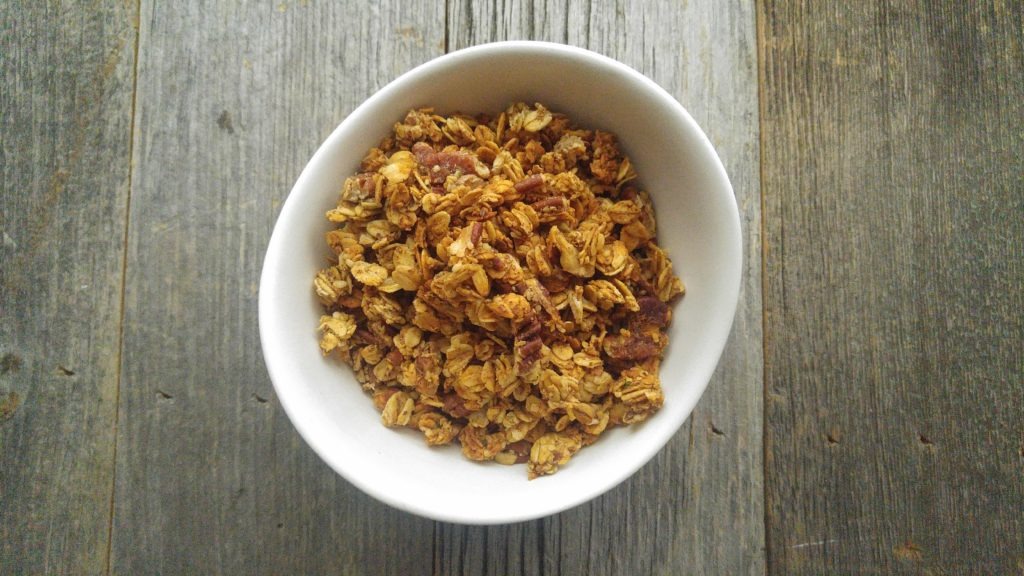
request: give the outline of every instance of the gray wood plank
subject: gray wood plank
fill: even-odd
[[[757,107],[757,71],[754,6],[751,2],[550,2],[476,2],[453,0],[449,4],[449,49],[505,39],[534,39],[561,42],[589,48],[622,61],[645,73],[679,99],[706,131],[722,157],[735,188],[743,222],[745,262],[741,301],[731,340],[712,383],[692,417],[667,448],[630,480],[597,500],[548,519],[502,527],[470,527],[442,524],[438,531],[438,571],[443,574],[761,574],[765,573],[762,466],[762,347],[759,153]]]
[[[779,574],[1017,574],[1024,570],[1024,322],[1024,181],[1024,130],[1024,11],[1020,2],[841,2],[828,5],[784,0],[759,2],[760,33],[763,39],[763,177],[766,231],[766,483],[770,571]]]
[[[41,2],[0,2],[0,293],[0,574],[101,573],[106,569],[114,456],[119,334],[136,31],[134,7],[110,1],[55,10]]]
[[[443,51],[444,12],[435,2],[306,2],[179,4],[146,1],[142,3],[140,61],[128,251],[125,330],[114,527],[113,573],[185,574],[426,574],[432,570],[433,524],[378,504],[338,477],[304,444],[278,405],[261,360],[257,330],[257,285],[263,254],[279,206],[312,152],[349,111],[399,73]]]

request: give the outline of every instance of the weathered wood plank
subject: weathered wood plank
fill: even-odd
[[[783,0],[759,2],[760,35],[763,41],[763,167],[766,233],[766,467],[769,557],[771,573],[1016,574],[1024,570],[1024,322],[1024,182],[1024,131],[1024,21],[1020,2],[845,2],[825,4]]]
[[[0,3],[0,312],[0,574],[101,573],[106,569],[113,473],[120,316],[136,32],[134,7],[112,2],[55,10],[40,2]]]
[[[441,574],[764,574],[762,495],[762,353],[760,205],[754,6],[749,2],[630,3],[576,2],[474,2],[454,0],[449,5],[449,48],[454,49],[485,42],[509,39],[535,39],[567,43],[592,49],[620,60],[647,74],[678,98],[704,128],[721,155],[731,177],[741,208],[745,245],[744,285],[733,335],[713,382],[688,424],[659,456],[630,480],[594,502],[545,520],[500,527],[439,526],[437,568]]]
[[[142,8],[140,62],[128,255],[124,356],[118,453],[113,565],[114,573],[215,574],[426,574],[432,570],[433,524],[380,505],[338,477],[305,445],[278,406],[261,360],[257,331],[257,287],[263,252],[281,201],[320,142],[351,109],[399,73],[443,51],[444,9],[433,2],[305,2],[180,4],[145,1]]]

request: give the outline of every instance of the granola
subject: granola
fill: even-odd
[[[314,279],[314,290],[325,311],[319,326],[321,352],[340,356],[371,395],[385,426],[419,429],[430,446],[458,441],[467,459],[527,464],[529,479],[552,473],[609,428],[644,421],[665,402],[657,374],[672,313],[670,304],[685,292],[666,252],[657,245],[654,209],[649,195],[637,186],[637,173],[611,133],[574,127],[567,116],[517,102],[496,116],[437,115],[431,108],[412,110],[363,161],[359,172],[344,181],[336,207],[325,216],[338,226],[325,236],[334,258]]]

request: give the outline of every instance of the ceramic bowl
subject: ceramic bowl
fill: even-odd
[[[707,137],[679,103],[655,83],[622,63],[583,49],[538,42],[502,42],[458,51],[428,62],[399,77],[355,109],[322,144],[302,172],[282,208],[268,246],[260,283],[259,322],[264,359],[282,406],[305,441],[332,468],[358,488],[393,507],[434,519],[473,524],[509,523],[546,516],[583,503],[620,484],[662,449],[689,416],[713,373],[729,333],[737,303],[741,272],[741,238],[737,207],[727,174]],[[355,172],[365,152],[381,140],[409,109],[431,105],[440,112],[497,113],[514,101],[537,102],[569,116],[578,126],[604,129],[616,134],[655,204],[659,244],[668,251],[688,291],[676,305],[661,373],[665,406],[645,423],[611,430],[583,450],[554,475],[528,481],[525,467],[473,462],[463,458],[457,446],[429,448],[418,431],[385,428],[371,402],[343,363],[322,357],[317,345],[317,327],[321,309],[312,290],[312,279],[329,257],[323,236],[330,227],[323,214],[335,205],[343,180]]]

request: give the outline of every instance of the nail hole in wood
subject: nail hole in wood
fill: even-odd
[[[230,134],[234,134],[235,131],[233,125],[232,119],[230,114],[227,110],[223,110],[217,120],[217,124],[220,129]]]

